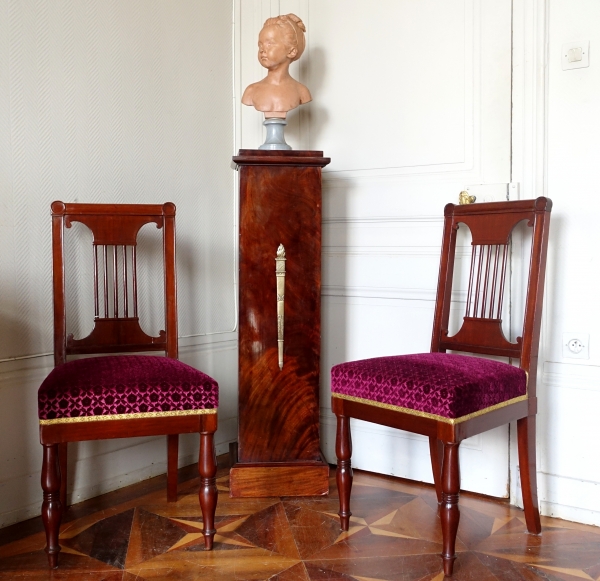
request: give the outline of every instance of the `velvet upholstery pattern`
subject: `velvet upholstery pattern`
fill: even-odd
[[[426,353],[409,355],[382,357],[344,363],[334,366],[331,371],[331,389],[333,395],[347,396],[443,417],[449,419],[456,419],[525,395],[527,387],[526,371],[508,364],[487,359],[444,353]]]
[[[38,392],[38,413],[40,421],[59,421],[67,418],[86,420],[102,416],[107,416],[136,414],[149,415],[192,412],[196,410],[216,410],[218,406],[218,385],[216,381],[202,372],[175,359],[157,356],[119,355],[73,360],[56,367],[43,382]]]

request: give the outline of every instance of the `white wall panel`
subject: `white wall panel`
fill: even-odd
[[[472,73],[470,65],[473,26],[471,3],[464,0],[422,1],[359,3],[351,11],[341,2],[311,3],[310,26],[311,39],[309,85],[315,99],[310,108],[311,142],[333,155],[329,171],[368,170],[465,163],[467,132],[466,116],[472,113],[465,100],[466,76]],[[338,138],[351,133],[352,139]]]
[[[538,429],[542,436],[540,455],[540,470],[545,473],[586,481],[600,483],[600,462],[592,461],[590,443],[598,438],[597,413],[600,408],[600,368],[596,366],[580,366],[546,362],[543,375],[544,389],[540,396],[542,419]],[[564,445],[569,442],[568,450],[564,450]]]

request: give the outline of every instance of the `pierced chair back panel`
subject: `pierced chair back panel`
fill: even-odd
[[[127,213],[117,215],[109,204],[67,204],[56,202],[52,205],[53,227],[53,273],[55,300],[55,364],[65,362],[68,354],[111,353],[145,351],[163,351],[170,357],[177,358],[177,343],[175,281],[175,253],[174,206],[169,203],[162,205],[127,205]],[[94,319],[94,325],[90,334],[78,340],[67,330],[66,323],[65,262],[65,230],[80,222],[92,232],[91,252],[85,254],[91,258]],[[155,336],[149,335],[141,328],[138,309],[138,233],[146,224],[152,224],[162,231],[162,257],[164,276],[164,329]]]
[[[447,206],[445,212],[445,223],[441,265],[431,350],[441,352],[449,350],[520,359],[521,369],[529,370],[532,357],[537,357],[541,308],[541,302],[534,308],[544,274],[544,262],[536,253],[536,245],[532,245],[523,325],[518,325],[521,331],[515,342],[508,341],[503,331],[502,324],[509,285],[511,237],[518,224],[525,221],[527,229],[531,229],[533,238],[548,236],[547,220],[549,215],[546,206],[551,203],[542,197],[537,200],[524,200],[519,202],[483,204],[475,206]],[[456,334],[449,336],[449,319],[458,229],[467,226],[472,236],[464,317],[460,328]],[[522,336],[532,336],[525,346]],[[536,346],[532,354],[532,344]]]

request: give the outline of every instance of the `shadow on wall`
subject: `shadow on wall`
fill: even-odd
[[[560,280],[562,270],[558,262],[558,249],[564,246],[564,237],[566,230],[565,220],[559,212],[553,212],[550,234],[547,260],[544,304],[543,309],[547,315],[543,317],[537,381],[538,414],[537,435],[539,445],[537,471],[553,473],[553,457],[547,443],[554,441],[553,432],[561,420],[557,417],[562,414],[568,414],[569,410],[560,409],[557,405],[556,393],[551,393],[558,388],[544,384],[544,366],[545,362],[552,359],[552,345],[545,344],[551,342],[556,344],[560,343],[562,329],[557,325],[558,321],[548,314],[553,313],[559,313],[562,307],[561,303],[562,293],[558,291],[563,286]],[[540,496],[543,500],[544,495],[540,491]]]
[[[344,219],[348,214],[347,199],[349,194],[348,186],[340,186],[338,182],[334,188],[324,180],[323,187],[322,275],[321,360],[320,385],[320,408],[323,414],[321,418],[321,446],[328,462],[336,464],[335,447],[336,420],[331,409],[331,367],[350,359],[349,318],[351,314],[348,303],[347,290],[350,283],[349,276],[349,268],[346,251],[350,243],[347,220]],[[335,249],[342,249],[341,253]],[[330,151],[323,154],[329,155]]]
[[[237,312],[231,323],[231,328],[222,329],[222,315],[218,311],[231,311],[232,294],[221,292],[219,285],[211,284],[211,276],[222,279],[230,275],[231,250],[222,245],[218,246],[214,245],[210,248],[199,253],[191,242],[183,238],[177,240],[178,310],[179,330],[180,336],[186,336],[186,328],[199,335],[213,332],[213,328],[219,332],[230,332],[235,331],[237,324]],[[188,285],[187,289],[182,289],[182,281]],[[237,304],[237,294],[234,299]],[[185,325],[180,324],[185,320]]]
[[[302,143],[303,147],[308,147],[310,141],[310,149],[321,150],[319,145],[322,127],[327,123],[329,116],[327,109],[320,104],[323,100],[319,96],[326,74],[325,51],[318,47],[310,50],[310,66],[307,60],[300,60],[300,77],[308,79],[307,85],[311,93],[313,101],[308,104],[299,107],[288,114],[288,126],[286,130],[286,140],[290,143]],[[325,157],[332,152],[324,152]],[[302,135],[309,136],[301,139]],[[304,128],[301,132],[300,126]]]

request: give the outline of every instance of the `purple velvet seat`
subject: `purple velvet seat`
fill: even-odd
[[[527,374],[522,369],[497,361],[461,355],[441,353],[426,353],[384,357],[348,362],[334,366],[331,371],[332,396],[400,411],[413,412],[419,415],[430,415],[441,419],[454,420],[510,402],[526,397]]]
[[[91,358],[70,361],[56,367],[47,377],[38,391],[38,411],[40,422],[44,424],[100,420],[187,415],[215,412],[218,406],[218,385],[216,381],[202,372],[175,359],[155,356],[123,355]]]

